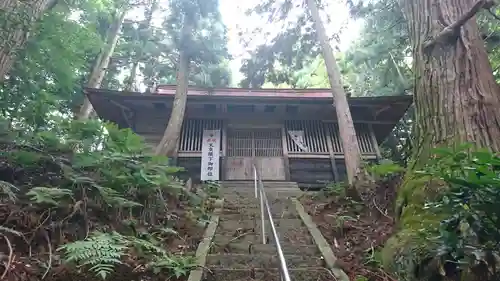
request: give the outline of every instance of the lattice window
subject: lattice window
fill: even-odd
[[[372,138],[370,132],[369,125],[367,124],[362,123],[359,123],[355,124],[356,133],[357,133],[358,144],[362,153],[364,154],[368,154],[375,153],[374,145],[372,141]]]
[[[362,154],[371,154],[375,153],[375,150],[368,124],[360,123],[355,123],[355,128],[359,147]],[[333,149],[334,153],[338,154],[343,153],[342,143],[341,142],[338,123],[328,123],[326,126],[329,133],[332,139]]]
[[[278,157],[283,155],[281,133],[281,129],[233,129],[228,131],[227,156],[232,157]]]
[[[287,148],[289,153],[328,153],[328,147],[326,138],[326,134],[324,129],[323,122],[318,120],[287,120],[285,123],[285,129],[287,134],[286,138]],[[299,148],[295,143],[288,133],[288,130],[304,130],[305,143],[307,146],[309,151],[304,151]]]
[[[220,129],[222,135],[222,120],[193,119],[188,119],[184,121],[182,129],[179,148],[179,152],[201,152],[202,148],[202,142],[203,130],[208,129]],[[222,149],[222,140],[221,145],[220,149]]]

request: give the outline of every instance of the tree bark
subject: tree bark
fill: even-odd
[[[106,44],[99,55],[98,59],[97,59],[90,76],[87,85],[88,88],[100,88],[102,82],[111,58],[118,41],[121,28],[126,14],[126,10],[123,10],[118,16],[115,21],[110,27],[107,38]],[[93,110],[92,106],[86,95],[84,97],[84,101],[77,116],[77,120],[84,120],[88,119],[91,114]]]
[[[6,18],[6,21],[1,24],[0,29],[0,83],[4,80],[11,68],[15,59],[15,55],[17,51],[23,48],[29,36],[29,32],[34,23],[40,18],[46,9],[51,7],[56,3],[52,0],[34,0],[30,1],[8,0],[0,1],[0,9]]]
[[[137,59],[133,64],[132,66],[130,75],[128,79],[127,80],[124,90],[127,91],[135,91],[135,84],[137,73],[137,72],[139,65],[139,58],[137,58]]]
[[[187,101],[188,87],[188,80],[190,61],[188,56],[184,50],[180,50],[179,68],[177,72],[175,97],[173,102],[173,106],[167,127],[161,140],[155,151],[155,155],[164,155],[175,158],[177,150],[177,144],[181,133],[182,125],[184,118]]]
[[[500,91],[495,81],[485,48],[474,17],[457,28],[453,36],[440,40],[443,31],[452,26],[471,10],[480,1],[466,0],[409,0],[400,2],[410,27],[410,34],[412,43],[415,80],[414,94],[416,113],[416,128],[415,132],[417,141],[413,157],[417,166],[424,164],[432,147],[444,145],[453,147],[469,141],[480,147],[489,148],[493,151],[500,151]],[[434,43],[430,48],[428,38]]]
[[[342,145],[345,159],[346,167],[349,182],[351,185],[360,171],[361,165],[361,156],[356,133],[346,94],[341,82],[341,78],[340,71],[335,59],[333,50],[329,42],[325,29],[321,20],[316,0],[306,0],[308,6],[315,25],[318,39],[321,46],[333,97],[333,104],[336,111]]]
[[[424,207],[427,200],[434,194],[439,194],[443,187],[439,185],[412,179],[412,172],[422,167],[431,157],[431,150],[437,146],[456,147],[466,142],[472,143],[479,147],[488,148],[492,151],[500,151],[500,92],[495,82],[485,48],[474,16],[469,13],[476,11],[478,2],[484,5],[488,1],[458,0],[399,0],[409,27],[409,32],[413,50],[415,116],[415,142],[413,146],[412,157],[405,180],[398,195],[399,230],[387,243],[383,252],[383,257],[385,268],[404,273],[403,280],[429,280],[428,274],[433,274],[432,270],[423,269],[422,259],[433,252],[435,246],[425,237],[418,236],[421,229],[437,229],[442,215],[433,213]],[[409,261],[402,265],[401,260]],[[470,20],[463,21],[464,17]]]

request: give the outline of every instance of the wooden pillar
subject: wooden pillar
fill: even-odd
[[[339,177],[338,171],[336,166],[332,137],[332,133],[329,126],[325,123],[323,121],[323,133],[326,133],[326,137],[327,143],[330,159],[332,170],[333,175],[336,182],[338,181]]]
[[[369,132],[374,149],[377,156],[377,160],[379,160],[381,159],[381,155],[380,148],[379,148],[377,140],[374,132],[372,124],[370,124],[372,123],[368,124],[369,128]]]
[[[282,140],[283,154],[285,173],[285,178],[288,182],[289,181],[291,180],[290,173],[290,166],[288,154],[288,149],[286,140],[287,134],[285,126],[285,124],[283,121],[282,126]]]

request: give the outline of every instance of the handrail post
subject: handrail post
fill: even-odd
[[[253,166],[254,178],[254,184],[255,198],[258,198],[258,192],[257,181],[258,183],[257,178],[257,173],[256,168],[257,167]]]
[[[263,191],[261,187],[260,192],[260,202],[261,220],[262,236],[262,240],[263,244],[266,244],[265,227],[265,220],[264,215],[265,217],[264,208],[264,200]]]

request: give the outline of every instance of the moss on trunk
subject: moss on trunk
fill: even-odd
[[[479,147],[487,147],[494,151],[500,151],[500,94],[492,74],[492,70],[474,17],[456,27],[456,23],[472,10],[477,5],[477,1],[467,0],[399,0],[408,23],[413,50],[413,62],[415,81],[414,87],[416,115],[415,139],[412,162],[399,192],[397,205],[400,212],[399,230],[387,243],[383,252],[384,267],[400,274],[401,280],[443,280],[439,273],[439,266],[435,267],[436,271],[431,271],[429,267],[423,265],[429,262],[434,255],[435,245],[433,241],[434,232],[445,214],[437,214],[423,207],[426,201],[440,194],[445,187],[443,183],[431,181],[427,178],[414,179],[414,171],[424,166],[431,157],[432,147],[440,146],[457,147],[465,142],[473,143]],[[451,28],[451,32],[447,37],[442,36],[443,30]]]

